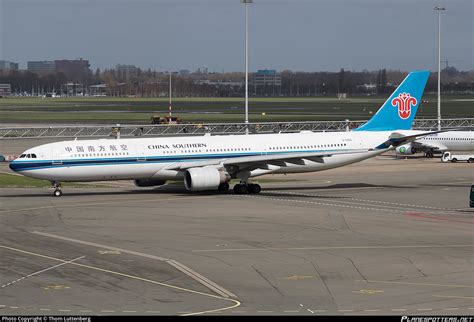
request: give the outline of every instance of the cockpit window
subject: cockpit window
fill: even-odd
[[[31,154],[31,158],[37,158],[36,154]]]
[[[26,155],[25,154],[21,154],[19,158],[25,158]]]

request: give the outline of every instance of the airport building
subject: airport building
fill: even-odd
[[[55,62],[53,61],[28,61],[27,64],[27,70],[34,73],[41,74],[46,74],[53,73],[56,71]]]
[[[131,77],[137,77],[139,74],[140,69],[133,65],[129,65],[117,64],[115,69],[120,78],[124,79],[128,79]]]
[[[11,84],[0,84],[0,97],[3,97],[11,95]]]
[[[73,78],[77,76],[80,77],[91,72],[89,68],[90,65],[88,60],[84,60],[82,58],[74,60],[66,60],[44,61],[28,61],[27,66],[28,71],[42,75],[47,74],[60,72],[71,78]]]
[[[80,83],[75,83],[69,82],[71,83],[62,84],[61,87],[61,97],[65,96],[68,97],[79,96],[83,96],[85,93],[85,89],[84,84]]]
[[[272,95],[270,96],[280,95],[281,92],[282,78],[281,74],[276,72],[276,70],[258,70],[251,78],[251,84],[254,88],[254,95],[263,95],[267,96]]]
[[[204,68],[198,68],[195,73],[198,74],[202,74],[206,75],[210,72],[208,72],[208,68],[206,67],[202,67]]]
[[[89,69],[90,65],[88,60],[84,60],[81,58],[74,60],[54,60],[56,72],[60,72],[65,74],[69,78],[80,78],[88,74],[92,71]]]
[[[179,75],[182,76],[188,76],[190,75],[190,71],[186,69],[183,69],[179,71]]]
[[[5,71],[7,72],[11,70],[18,70],[19,68],[19,64],[17,63],[12,62],[3,60],[0,60],[0,71]]]

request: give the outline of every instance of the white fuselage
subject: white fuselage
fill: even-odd
[[[387,150],[379,149],[352,154],[351,151],[370,150],[385,142],[394,131],[374,132],[355,132],[272,134],[184,137],[83,140],[52,143],[35,147],[24,152],[24,157],[14,160],[9,167],[26,176],[53,181],[91,181],[137,179],[161,179],[165,180],[182,178],[183,172],[172,167],[179,163],[185,163],[226,159],[245,156],[270,155],[301,152],[323,152],[347,151],[347,154],[337,154],[323,158],[321,162],[304,160],[296,164],[288,163],[280,166],[276,165],[268,166],[264,169],[255,169],[250,173],[250,177],[271,173],[290,173],[319,171],[337,167],[367,159]]]
[[[474,131],[449,131],[430,135],[428,135],[417,140],[414,142],[428,147],[432,147],[440,151],[474,151]],[[412,134],[424,133],[421,131],[409,131],[406,133],[414,133]]]

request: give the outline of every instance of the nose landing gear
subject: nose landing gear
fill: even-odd
[[[54,197],[58,197],[62,196],[62,190],[61,190],[62,188],[61,183],[57,182],[52,182],[52,188],[54,189],[53,194]]]

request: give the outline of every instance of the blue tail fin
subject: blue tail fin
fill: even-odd
[[[409,74],[387,100],[373,117],[367,122],[358,128],[354,129],[354,131],[380,131],[403,130],[407,130],[411,129],[413,121],[418,109],[420,102],[421,104],[422,95],[430,73],[429,71],[414,71]]]

